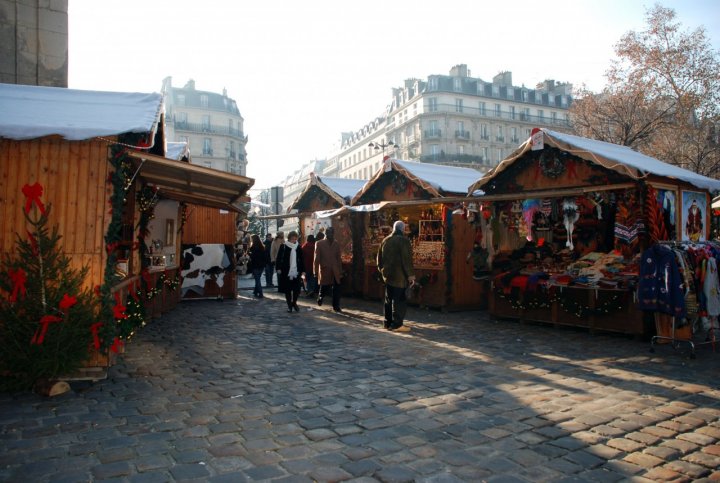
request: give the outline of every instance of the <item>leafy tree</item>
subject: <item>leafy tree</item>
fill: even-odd
[[[607,72],[608,85],[597,95],[584,89],[580,91],[572,108],[573,127],[578,134],[632,147],[652,156],[709,176],[720,175],[720,150],[717,128],[720,123],[720,54],[712,49],[702,26],[690,32],[682,30],[674,10],[656,4],[646,15],[647,29],[639,32],[632,31],[625,34],[615,46],[616,58]]]

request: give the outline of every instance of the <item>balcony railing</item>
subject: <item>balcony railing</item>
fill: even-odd
[[[210,125],[201,123],[192,123],[185,121],[174,121],[173,125],[176,131],[186,131],[198,133],[204,133],[220,135],[225,135],[240,138],[244,137],[243,133],[239,129],[231,128],[227,126]]]
[[[456,112],[454,104],[437,104],[437,110],[432,114],[452,113],[458,116],[462,116],[487,118],[489,120],[496,120],[501,119],[513,122],[519,122],[544,125],[569,126],[570,122],[559,117],[552,119],[546,112],[541,116],[528,114],[524,112],[515,112],[514,114],[510,111],[483,110],[479,108],[465,105],[462,113]],[[568,110],[558,108],[558,115],[563,116]]]
[[[213,156],[213,149],[208,149],[204,148],[202,152],[203,155],[209,156]]]
[[[429,130],[425,130],[424,135],[426,139],[433,139],[440,138],[441,136],[441,129],[433,129]]]
[[[469,140],[470,138],[470,132],[465,130],[456,130],[455,133],[455,137],[458,139],[465,140]]]

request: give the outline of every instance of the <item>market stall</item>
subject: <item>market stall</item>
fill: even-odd
[[[492,315],[633,334],[644,334],[653,322],[651,313],[638,310],[637,287],[641,269],[643,250],[660,241],[677,240],[703,241],[708,237],[710,192],[720,188],[720,182],[662,162],[625,147],[542,129],[534,131],[534,135],[494,169],[469,187],[470,194],[478,196],[478,223],[484,236],[482,244],[487,262],[494,274],[489,308]]]
[[[448,198],[465,196],[468,183],[480,174],[477,170],[416,162],[388,159],[381,170],[356,194],[351,203],[361,228],[356,233],[355,241],[365,266],[362,272],[362,292],[365,297],[380,298],[384,293],[376,266],[376,257],[380,242],[389,234],[395,220],[405,221],[406,235],[410,238],[413,250],[413,264],[416,271],[416,289],[412,292],[411,302],[427,306],[453,308],[482,304],[483,283],[474,279],[472,266],[466,262],[477,234],[475,229],[468,224],[463,212],[453,210],[458,207],[457,202],[443,202]]]
[[[308,235],[316,236],[321,231],[333,225],[336,240],[341,244],[341,252],[343,272],[347,274],[354,273],[361,264],[355,263],[354,252],[352,219],[345,213],[339,213],[334,216],[317,216],[316,213],[323,212],[331,212],[348,204],[354,195],[362,188],[366,181],[353,179],[325,177],[320,177],[311,172],[308,184],[288,210],[298,212],[301,240],[306,240]],[[357,292],[357,288],[353,283],[353,278],[346,276],[343,280],[342,289],[343,293],[348,294]]]

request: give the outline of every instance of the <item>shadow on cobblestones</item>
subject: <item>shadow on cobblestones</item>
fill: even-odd
[[[346,316],[303,303],[300,314],[287,314],[278,293],[269,293],[263,301],[241,296],[237,301],[184,303],[175,311],[148,325],[129,345],[122,362],[111,369],[109,379],[52,400],[29,394],[0,395],[0,481],[159,481],[186,480],[209,481],[603,481],[719,478],[720,454],[720,355],[702,349],[693,361],[665,346],[649,355],[647,343],[628,339],[490,319],[485,312],[445,313],[414,309],[409,310],[410,334],[389,333],[381,328],[379,303],[346,298]]]

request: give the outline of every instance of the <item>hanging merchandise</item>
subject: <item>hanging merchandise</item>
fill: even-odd
[[[633,193],[627,192],[625,196],[618,200],[614,231],[615,237],[615,248],[626,256],[630,256],[638,251],[639,241],[639,236],[644,230],[644,224],[641,217],[641,209]]]
[[[562,202],[563,220],[567,235],[566,247],[573,251],[574,247],[572,237],[574,229],[574,225],[578,220],[580,216],[579,214],[578,207],[574,199],[568,198]]]
[[[684,318],[686,314],[684,284],[677,265],[673,251],[668,247],[660,245],[654,245],[642,254],[641,259],[640,274],[638,292],[638,305],[641,310],[665,313],[678,318]]]
[[[654,243],[665,240],[669,240],[669,235],[665,223],[665,219],[662,207],[657,200],[657,192],[652,186],[648,185],[645,203],[645,211],[647,216],[648,228],[648,233],[650,237],[650,241]]]
[[[703,291],[705,298],[705,302],[707,318],[717,318],[720,313],[720,283],[718,277],[718,268],[715,258],[711,257],[707,259],[707,262],[703,287]],[[703,317],[703,329],[706,330],[711,327],[709,320]]]
[[[522,204],[522,213],[523,219],[527,227],[527,233],[526,238],[529,242],[533,240],[532,229],[533,231],[533,220],[535,215],[539,210],[541,206],[540,200],[534,199],[525,199]]]

